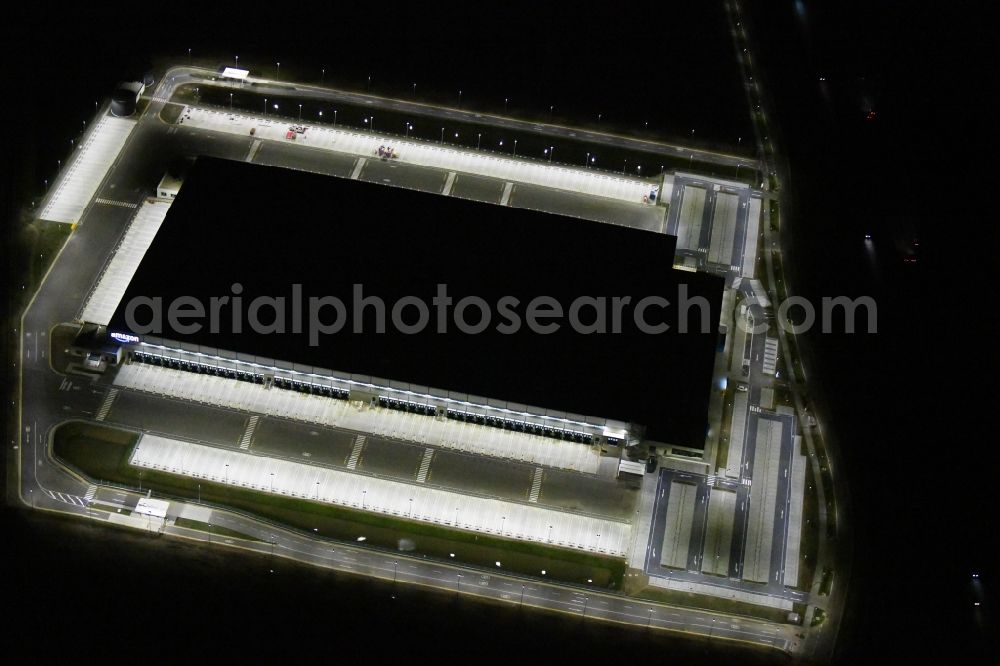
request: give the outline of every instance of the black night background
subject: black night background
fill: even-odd
[[[848,486],[853,560],[848,604],[838,643],[836,663],[904,662],[914,657],[984,664],[996,648],[996,454],[997,356],[995,183],[998,171],[993,95],[997,69],[996,29],[979,2],[932,8],[928,3],[832,3],[746,1],[790,176],[791,206],[782,238],[794,291],[806,297],[871,295],[878,301],[878,334],[811,334],[804,339],[810,386],[833,435]],[[269,71],[279,59],[283,76],[337,85],[384,95],[407,96],[414,81],[425,100],[450,103],[461,88],[463,106],[501,113],[506,102],[513,116],[598,127],[630,133],[748,152],[749,113],[721,0],[713,2],[545,6],[524,11],[513,5],[276,4],[63,6],[38,4],[7,9],[0,33],[3,56],[2,263],[8,271],[5,311],[23,305],[18,277],[26,264],[19,225],[23,209],[38,199],[95,106],[121,80],[140,76],[165,60],[228,63],[234,53],[248,69]],[[23,658],[152,660],[301,661],[594,663],[637,659],[697,663],[773,663],[775,655],[733,646],[476,604],[441,593],[387,585],[264,558],[145,537],[17,509],[12,451],[9,443],[2,529],[6,650]],[[9,329],[4,337],[5,385],[13,391],[17,338]],[[969,581],[979,571],[986,601],[976,609]],[[12,444],[18,424],[8,423],[6,438]]]

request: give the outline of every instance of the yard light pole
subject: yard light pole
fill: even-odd
[[[303,105],[301,103],[297,106],[299,106],[299,119],[301,122],[302,118],[302,107]]]
[[[516,152],[517,144],[518,140],[516,138],[514,141],[513,154],[513,156],[516,157]]]
[[[276,62],[276,81],[280,83],[280,62]]]
[[[481,145],[481,132],[479,133],[477,133],[477,150],[479,150]]]

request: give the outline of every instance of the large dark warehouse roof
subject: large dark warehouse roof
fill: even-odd
[[[655,233],[363,182],[210,158],[198,158],[112,318],[110,329],[126,331],[125,304],[135,297],[162,297],[164,306],[179,296],[197,296],[208,310],[210,297],[233,296],[232,283],[242,284],[244,323],[248,304],[257,296],[286,297],[285,319],[291,323],[293,285],[302,284],[303,319],[308,320],[308,297],[335,296],[347,305],[348,323],[339,333],[321,336],[319,346],[309,346],[306,322],[301,333],[266,334],[231,331],[230,309],[222,308],[220,332],[210,332],[207,318],[200,332],[184,334],[170,328],[165,315],[162,338],[541,407],[644,425],[651,439],[701,448],[704,441],[723,281],[719,277],[672,270],[675,238]],[[646,320],[672,324],[667,334],[638,332],[629,306],[624,309],[622,333],[577,333],[563,317],[558,332],[542,336],[523,326],[517,334],[504,334],[495,328],[504,321],[496,305],[503,296],[518,297],[523,320],[527,303],[537,296],[554,296],[566,309],[577,296],[631,297],[632,306],[645,296],[659,295],[676,304],[680,285],[711,303],[709,332],[700,333],[700,308],[690,309],[691,333],[678,333],[676,308],[649,307]],[[386,301],[387,310],[402,296],[420,296],[430,309],[430,325],[417,335],[395,330],[388,312],[386,332],[377,334],[372,311],[364,316],[364,333],[352,333],[352,296],[355,283]],[[493,321],[485,332],[473,335],[457,331],[450,307],[447,333],[436,333],[437,312],[431,301],[442,283],[455,304],[464,296],[479,296],[493,307]],[[464,319],[475,324],[479,309],[469,308]],[[417,318],[416,309],[406,309],[403,318],[410,324]],[[593,308],[583,308],[581,319],[593,320]],[[270,322],[273,311],[266,307],[259,319]],[[335,318],[331,308],[323,312],[325,322]]]

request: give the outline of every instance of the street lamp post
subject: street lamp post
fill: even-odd
[[[508,109],[508,104],[509,98],[505,97],[504,108],[504,113],[506,116]]]
[[[322,68],[321,71],[321,85],[324,85],[325,83],[325,68]]]
[[[268,98],[264,97],[263,112],[265,117],[266,117],[267,105],[267,99]]]
[[[337,111],[335,108],[334,113],[334,126],[336,126],[337,122]]]
[[[303,105],[301,103],[297,106],[299,106],[299,119],[301,122],[302,118],[302,107]]]
[[[280,82],[280,62],[276,62],[276,81]]]
[[[516,152],[517,144],[518,140],[516,138],[514,141],[513,154],[513,156],[516,157]]]
[[[479,133],[477,133],[477,150],[480,149],[481,143],[481,132]]]
[[[550,146],[549,149],[549,161],[551,164],[554,151],[554,146]]]
[[[239,67],[239,57],[237,54],[235,57],[235,68],[238,69]]]
[[[443,144],[444,129],[446,129],[443,127],[441,128],[440,143]]]
[[[554,105],[550,105],[550,121],[551,123],[553,119],[553,115]]]
[[[191,61],[191,55],[192,49],[190,48],[187,49],[188,55],[188,61],[190,67]]]
[[[406,125],[404,137],[408,137],[408,132],[412,129],[412,125],[408,122],[407,121]]]
[[[458,93],[458,107],[461,108],[462,92],[462,90],[459,90]]]
[[[233,109],[233,93],[229,93],[230,97],[230,106],[231,112]]]

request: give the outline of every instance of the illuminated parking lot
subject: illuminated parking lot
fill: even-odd
[[[505,537],[618,556],[623,556],[631,533],[628,523],[557,511],[527,504],[463,495],[421,485],[404,483],[300,463],[146,434],[140,440],[133,451],[130,465],[219,482],[226,485],[310,500]]]
[[[98,122],[81,146],[77,149],[78,153],[68,165],[57,186],[39,215],[40,219],[57,222],[77,223],[112,165],[118,156],[135,126],[134,120],[105,116]]]

